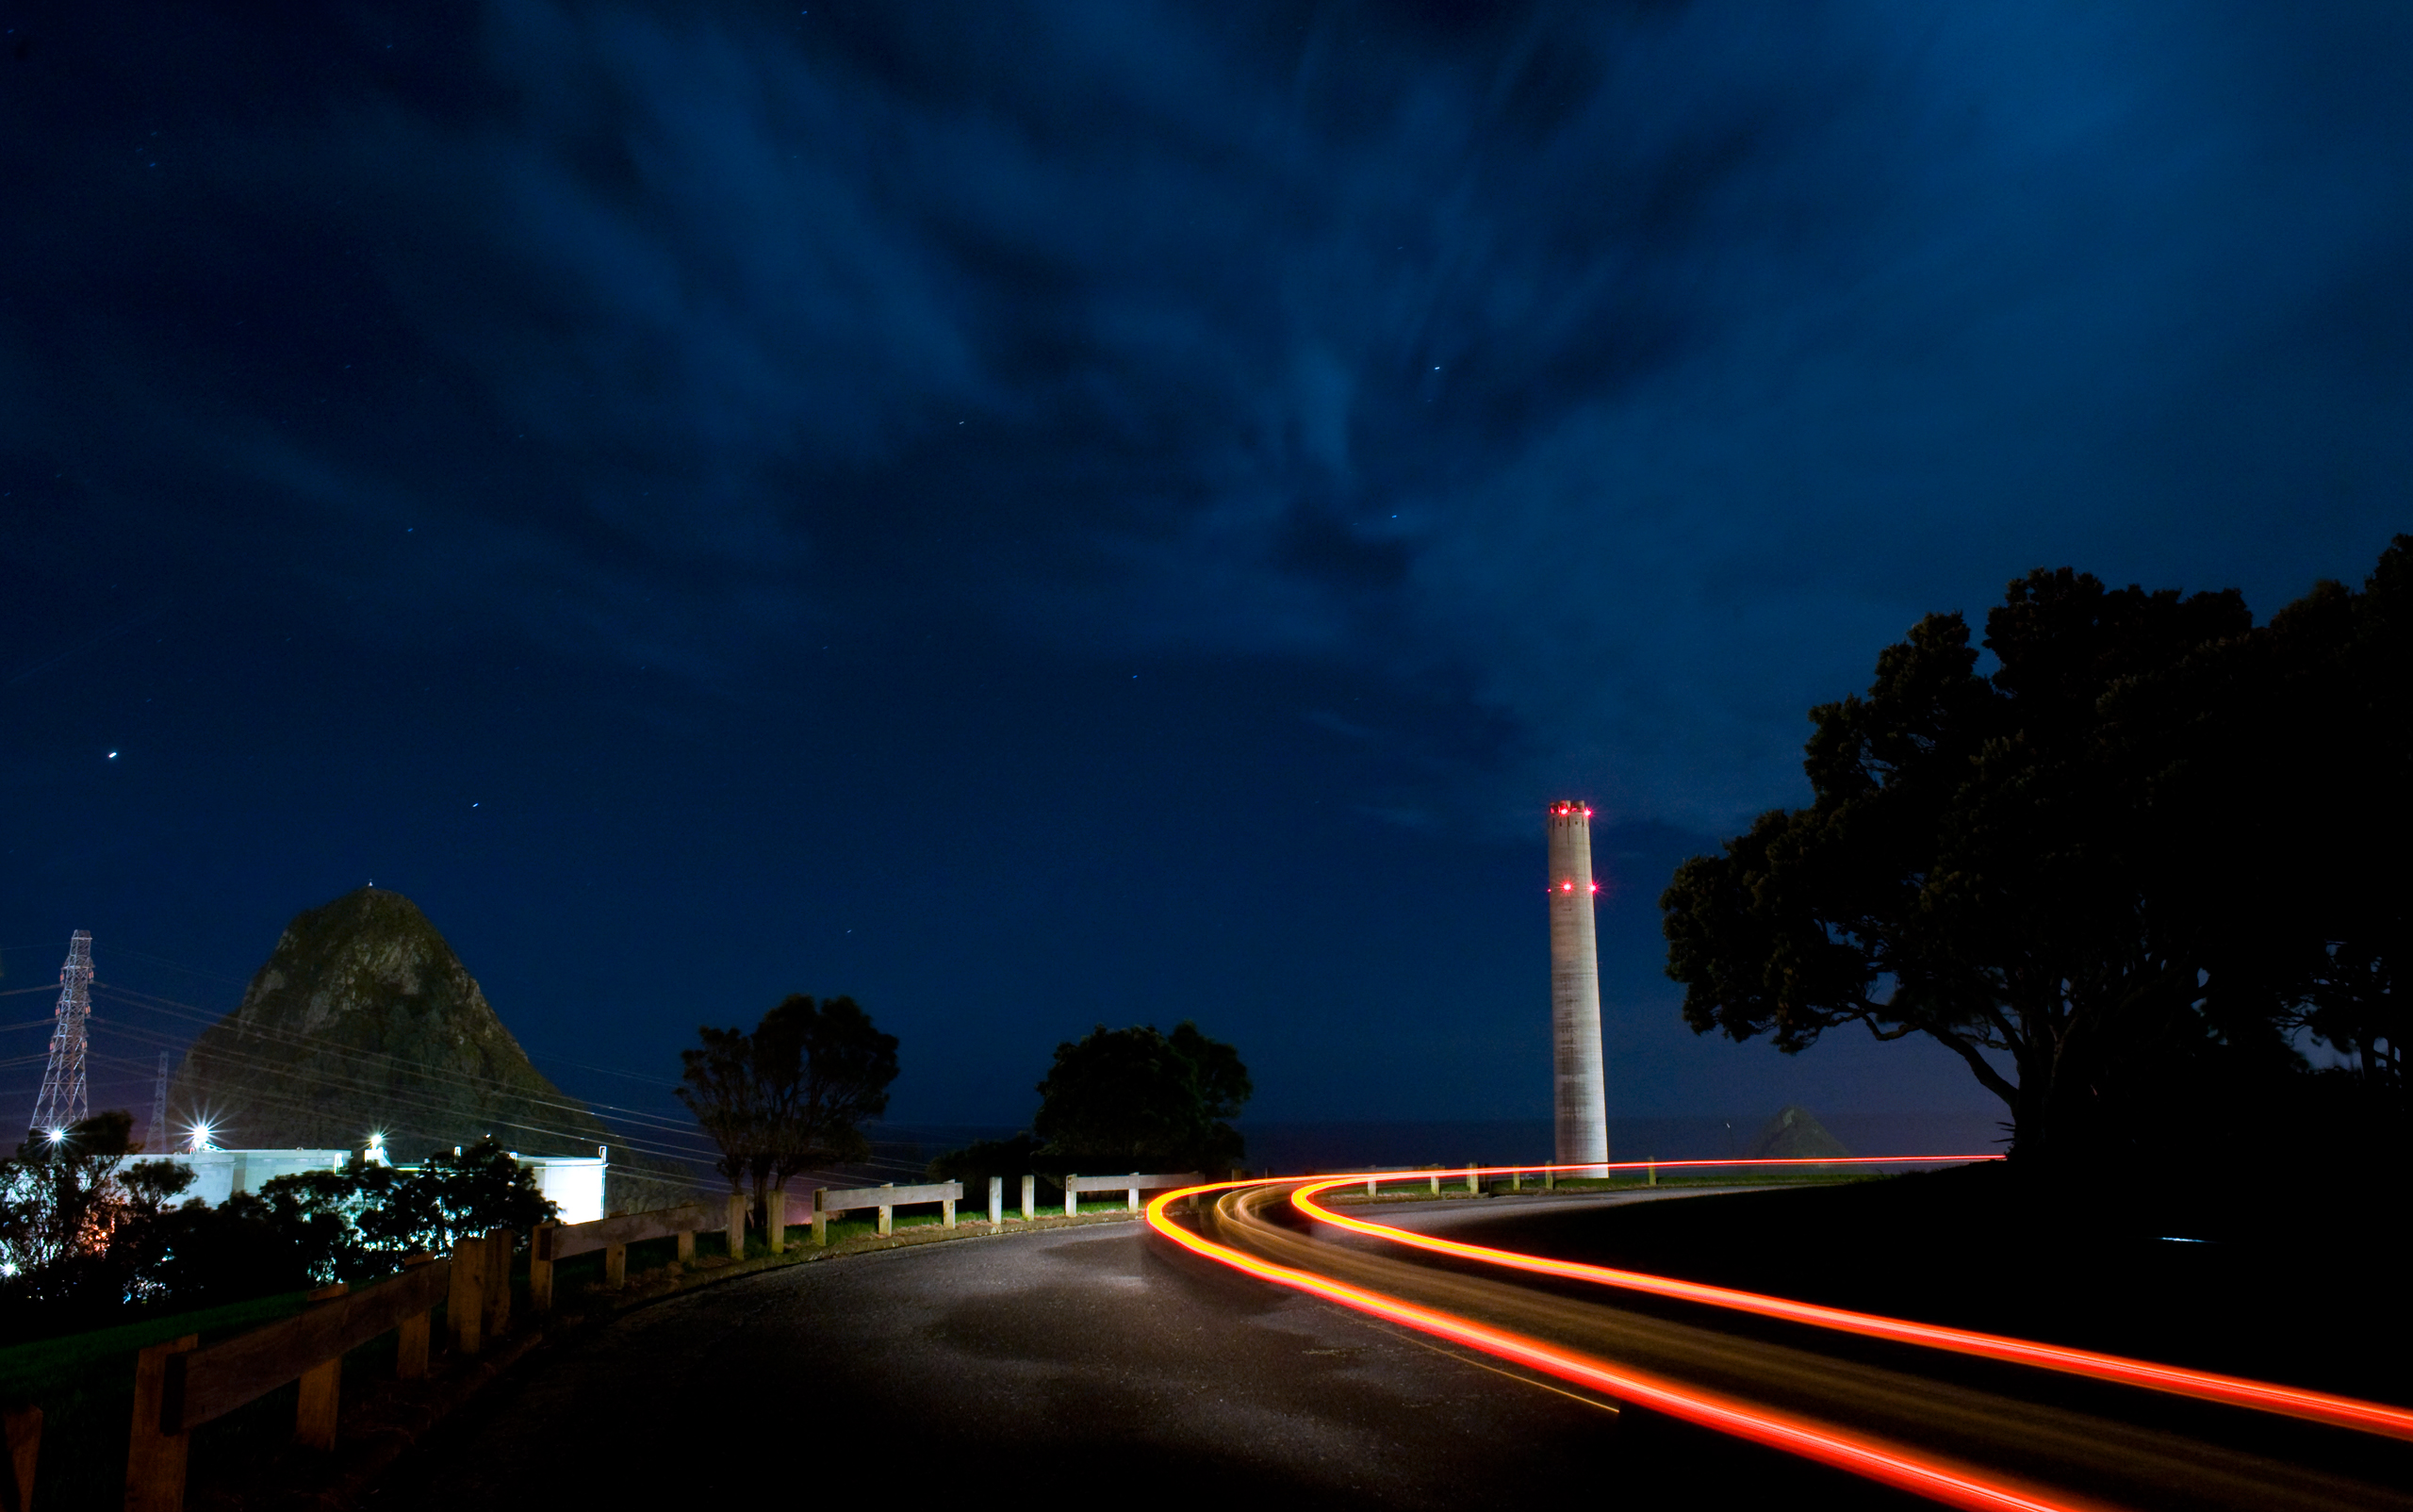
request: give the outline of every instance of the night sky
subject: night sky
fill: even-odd
[[[2237,585],[2264,616],[2325,576],[2360,580],[2413,503],[2413,9],[2401,5],[1237,4],[117,5],[0,6],[0,1103],[30,1108],[67,932],[90,929],[103,980],[223,1013],[293,913],[373,879],[424,907],[543,1069],[583,1097],[655,1097],[698,1021],[749,1023],[786,992],[851,993],[902,1040],[898,1120],[1020,1124],[1053,1045],[1095,1025],[1192,1019],[1242,1050],[1264,1119],[1523,1119],[1550,1110],[1543,805],[1594,801],[1613,1115],[1998,1109],[1948,1052],[1844,1036],[1799,1058],[1691,1036],[1660,969],[1655,897],[1673,866],[1771,805],[1799,802],[1807,707],[1863,686],[1879,649],[1930,609],[1982,610],[2039,565],[2190,590]],[[95,1100],[147,1109],[150,1059],[192,1020],[104,1005]]]

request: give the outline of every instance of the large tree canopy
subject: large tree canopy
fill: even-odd
[[[1110,1030],[1101,1025],[1081,1041],[1059,1044],[1052,1067],[1037,1089],[1042,1100],[1031,1130],[1057,1169],[1174,1171],[1227,1169],[1244,1154],[1243,1137],[1229,1125],[1253,1093],[1248,1074],[1234,1046],[1207,1038],[1193,1023],[1185,1020],[1168,1036],[1150,1026]]]
[[[701,1047],[682,1052],[682,1084],[677,1093],[723,1152],[717,1168],[738,1191],[750,1181],[758,1222],[762,1222],[767,1192],[807,1169],[860,1159],[868,1149],[860,1125],[884,1110],[898,1069],[896,1037],[878,1030],[866,1012],[847,995],[816,1000],[806,994],[791,994],[764,1014],[755,1029],[700,1027]]]
[[[2261,1085],[2302,1069],[2288,1032],[2305,1027],[2347,1053],[2358,1075],[2392,1075],[2406,894],[2402,869],[2354,865],[2365,836],[2405,838],[2407,559],[2413,541],[2400,536],[2361,595],[2328,583],[2257,631],[2239,595],[2113,590],[2071,569],[2030,573],[1986,619],[1986,673],[1961,615],[1930,615],[1880,656],[1869,692],[1812,710],[1811,806],[1765,814],[1718,855],[1686,862],[1662,899],[1669,975],[1683,984],[1690,1026],[1800,1051],[1829,1027],[1857,1021],[1884,1040],[1921,1032],[1952,1048],[2011,1109],[2015,1150],[2031,1155],[2091,1147],[2168,1109],[2171,1088]]]

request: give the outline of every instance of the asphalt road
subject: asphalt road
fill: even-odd
[[[1137,1224],[967,1240],[796,1267],[706,1289],[634,1312],[579,1344],[547,1349],[482,1395],[414,1451],[369,1499],[377,1510],[634,1505],[668,1494],[685,1508],[789,1493],[858,1501],[1110,1496],[1159,1507],[1511,1505],[1572,1493],[1617,1508],[1699,1508],[1808,1498],[1808,1504],[1886,1507],[1920,1504],[1844,1475],[1629,1409],[1621,1414],[1433,1347],[1359,1316],[1178,1253]]]

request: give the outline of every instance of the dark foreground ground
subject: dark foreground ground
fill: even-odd
[[[1626,1509],[1782,1504],[1892,1507],[1916,1504],[1854,1480],[1629,1409],[1621,1415],[1430,1348],[1353,1315],[1189,1258],[1135,1225],[962,1241],[791,1269],[696,1292],[630,1315],[577,1344],[549,1347],[429,1438],[369,1500],[377,1511],[630,1504],[666,1493],[693,1505],[769,1495],[835,1496],[846,1501],[1101,1495],[1153,1507],[1503,1506],[1572,1492]]]

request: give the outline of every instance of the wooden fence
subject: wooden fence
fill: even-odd
[[[1425,1168],[1432,1174],[1422,1179],[1429,1181],[1431,1195],[1440,1196],[1444,1175],[1443,1167]],[[1470,1193],[1479,1192],[1479,1187],[1476,1168],[1469,1167],[1464,1170],[1463,1176],[1466,1191]],[[1370,1197],[1377,1194],[1377,1181],[1370,1176],[1365,1185],[1365,1193]],[[1448,1172],[1449,1179],[1455,1180],[1459,1178],[1458,1172]]]
[[[0,1463],[0,1512],[26,1512],[31,1504],[44,1414],[40,1406],[24,1406],[0,1412],[0,1428],[5,1430],[5,1463]]]
[[[959,1181],[899,1187],[892,1183],[866,1189],[814,1189],[812,1223],[814,1244],[827,1245],[827,1224],[831,1213],[868,1208],[878,1209],[878,1233],[883,1236],[892,1234],[894,1208],[902,1205],[940,1202],[944,1225],[952,1229],[957,1224],[956,1206],[962,1198],[962,1187]]]
[[[677,1258],[683,1263],[695,1258],[694,1236],[698,1232],[724,1231],[731,1258],[742,1257],[747,1204],[743,1194],[731,1193],[717,1225],[706,1206],[697,1202],[638,1214],[616,1213],[603,1219],[577,1224],[540,1224],[532,1235],[530,1276],[531,1307],[539,1313],[550,1310],[553,1301],[553,1270],[559,1260],[600,1250],[604,1256],[604,1286],[616,1290],[626,1283],[626,1248],[632,1243],[675,1236]]]
[[[355,1290],[340,1283],[309,1294],[302,1313],[202,1349],[194,1334],[142,1349],[138,1355],[124,1504],[127,1512],[177,1512],[183,1504],[190,1432],[295,1381],[300,1383],[294,1441],[327,1451],[335,1446],[344,1356],[384,1333],[397,1333],[396,1376],[420,1379],[428,1373],[434,1309],[444,1306],[452,1350],[469,1357],[509,1327],[514,1232],[501,1228],[459,1241],[449,1258],[422,1254],[406,1258],[402,1274]],[[577,1224],[540,1224],[530,1237],[530,1306],[541,1314],[554,1306],[554,1266],[574,1256],[602,1251],[606,1287],[625,1285],[628,1245],[674,1236],[680,1260],[692,1260],[697,1232],[723,1232],[732,1257],[743,1257],[749,1201],[744,1193],[731,1193],[722,1213],[700,1203]],[[813,1192],[813,1242],[824,1245],[830,1214],[877,1208],[880,1234],[891,1234],[895,1206],[939,1202],[945,1225],[953,1228],[963,1186],[954,1182]],[[30,1406],[0,1414],[0,1512],[19,1512],[30,1504],[43,1415]],[[1064,1178],[1068,1214],[1082,1192],[1126,1191],[1134,1211],[1141,1191],[1199,1184],[1199,1175],[1135,1175]],[[784,1248],[784,1192],[769,1193],[766,1238],[775,1252]],[[1002,1222],[1002,1178],[991,1179],[991,1220]],[[1036,1178],[1025,1176],[1023,1216],[1031,1218]]]
[[[389,1330],[397,1334],[397,1375],[410,1379],[427,1374],[433,1309],[445,1304],[455,1350],[474,1356],[486,1339],[508,1325],[511,1230],[499,1229],[459,1241],[449,1259],[424,1255],[409,1257],[402,1274],[355,1292],[341,1283],[312,1293],[301,1314],[202,1349],[193,1334],[144,1349],[138,1353],[124,1505],[128,1512],[175,1512],[183,1504],[190,1432],[289,1383],[300,1382],[294,1441],[327,1450],[334,1448],[344,1355]],[[31,1464],[25,1463],[22,1478],[30,1487]]]
[[[867,1208],[878,1209],[878,1233],[885,1237],[893,1232],[893,1209],[901,1205],[938,1203],[942,1206],[942,1224],[950,1228],[957,1225],[957,1206],[964,1196],[960,1181],[910,1186],[886,1185],[859,1189],[816,1189],[813,1193],[813,1243],[827,1244],[827,1226],[831,1214]],[[1197,1173],[1163,1174],[1133,1174],[1107,1176],[1063,1176],[1064,1214],[1077,1214],[1080,1192],[1124,1192],[1129,1210],[1140,1210],[1140,1192],[1203,1184],[1205,1177]],[[1005,1222],[1004,1177],[991,1176],[988,1183],[988,1221],[993,1225]],[[1026,1222],[1035,1219],[1037,1175],[1021,1177],[1021,1216]]]
[[[1197,1173],[1165,1174],[1133,1174],[1124,1175],[1097,1176],[1068,1175],[1063,1178],[1064,1211],[1068,1216],[1077,1213],[1077,1194],[1081,1192],[1122,1191],[1126,1192],[1128,1210],[1139,1211],[1141,1192],[1204,1184],[1205,1177]]]
[[[125,1501],[126,1512],[175,1512],[183,1504],[190,1432],[291,1382],[300,1382],[294,1441],[322,1450],[335,1447],[343,1356],[386,1332],[397,1333],[396,1376],[412,1380],[428,1374],[433,1310],[444,1305],[451,1348],[471,1357],[510,1326],[513,1231],[498,1229],[457,1241],[451,1257],[411,1256],[400,1274],[355,1291],[340,1284],[313,1292],[299,1315],[202,1349],[195,1335],[146,1348],[138,1355]],[[627,1244],[676,1234],[681,1258],[693,1257],[693,1233],[712,1230],[711,1214],[701,1203],[574,1225],[540,1225],[531,1237],[531,1308],[548,1312],[553,1304],[553,1266],[562,1258],[602,1250],[608,1286],[623,1285]],[[14,1485],[0,1484],[0,1500],[14,1490],[29,1496],[41,1421],[38,1412],[9,1414],[5,1423]],[[723,1223],[734,1254],[743,1254],[746,1199],[732,1195]]]

